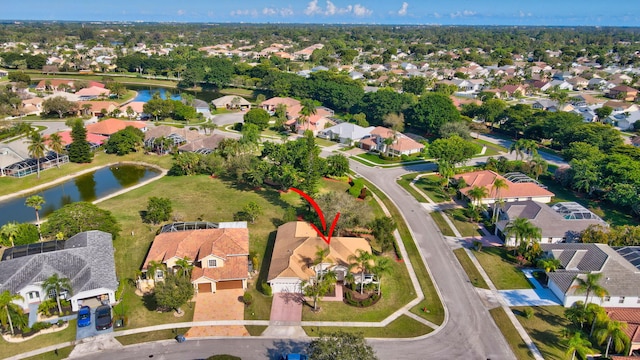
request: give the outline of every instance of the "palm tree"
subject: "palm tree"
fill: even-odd
[[[496,200],[494,203],[494,214],[493,214],[495,218],[494,222],[498,222],[498,203],[501,202],[501,190],[504,189],[508,189],[509,187],[506,179],[505,179],[501,177],[495,179],[492,185],[491,190],[493,192],[495,192],[495,196]]]
[[[582,308],[584,313],[584,320],[591,323],[591,327],[589,337],[591,337],[596,329],[596,328],[600,327],[608,321],[610,320],[604,308],[597,304],[591,303],[586,305],[586,310],[580,303],[580,308]]]
[[[546,172],[548,168],[548,164],[540,155],[536,153],[531,159],[530,164],[531,170],[535,176],[535,179],[538,180],[539,176],[545,172]]]
[[[194,266],[188,257],[184,256],[186,257],[177,260],[175,264],[179,269],[180,275],[186,277],[190,277],[191,272],[194,267]]]
[[[516,161],[518,160],[519,156],[522,156],[523,158],[523,143],[519,140],[512,142],[508,150],[509,150],[509,153],[515,152],[516,156]]]
[[[20,300],[20,301],[24,300],[22,296],[18,294],[11,294],[9,290],[4,290],[0,295],[0,308],[4,308],[4,312],[0,314],[0,319],[3,324],[9,323],[8,324],[12,335],[14,335],[14,331],[13,324],[11,316],[11,312],[17,312],[19,313],[21,309],[13,302]]]
[[[547,272],[553,272],[559,268],[561,264],[559,260],[555,258],[543,258],[538,260],[537,265],[538,267],[544,269],[546,273]]]
[[[60,300],[60,295],[63,290],[66,290],[72,296],[72,287],[69,278],[65,278],[59,277],[58,273],[54,273],[49,277],[42,283],[42,287],[46,294],[54,294],[58,308],[59,315],[62,315],[62,312]]]
[[[612,343],[614,345],[614,349],[618,354],[625,349],[630,340],[628,336],[624,331],[628,326],[626,322],[610,320],[606,322],[605,327],[601,328],[595,332],[596,341],[601,346],[606,340],[607,344],[605,354],[605,358],[608,358],[609,350]]]
[[[326,259],[330,252],[330,247],[324,248],[318,246],[316,249],[315,257],[312,263],[313,264],[315,269],[316,269],[316,280],[322,280],[324,276],[324,269],[322,268],[322,264],[325,263]],[[320,267],[318,270],[318,265],[320,265]]]
[[[576,293],[586,293],[584,306],[586,310],[586,306],[589,301],[589,297],[591,293],[595,294],[599,297],[602,297],[608,294],[608,291],[603,287],[598,284],[599,281],[602,276],[602,273],[588,273],[585,278],[580,277],[576,277],[577,284],[576,287]]]
[[[587,354],[590,350],[591,343],[587,339],[583,338],[581,332],[577,332],[567,341],[567,350],[566,352],[567,356],[571,355],[571,360],[574,360],[577,353],[580,359],[586,360]]]
[[[317,279],[308,281],[302,281],[301,287],[305,296],[313,297],[313,305],[314,311],[317,311],[317,307],[319,298],[325,295],[331,288],[336,282],[336,275],[334,271],[330,271],[323,275],[325,276],[321,279]]]
[[[158,270],[165,271],[165,264],[162,263],[154,260],[148,263],[147,268],[148,269],[147,274],[147,279],[149,279],[149,272],[151,275],[151,280],[152,278],[155,282],[156,281]]]
[[[355,254],[353,254],[348,257],[348,261],[351,263],[349,269],[353,268],[357,268],[361,271],[360,278],[360,293],[363,293],[364,284],[364,280],[365,274],[370,266],[370,263],[373,258],[372,254],[361,249],[357,249]]]
[[[489,195],[489,190],[485,187],[475,186],[468,190],[467,194],[472,200],[472,205],[475,206],[480,206],[480,205],[483,199]]]
[[[380,295],[381,287],[381,280],[383,275],[390,274],[393,270],[391,261],[388,257],[378,256],[374,258],[374,266],[372,267],[372,271],[375,275],[377,279],[378,283],[378,289],[377,293]]]
[[[28,146],[29,155],[37,160],[37,178],[40,178],[40,159],[45,156],[46,148],[45,141],[39,132],[33,131],[28,140],[29,145]]]
[[[4,225],[0,228],[0,234],[4,237],[9,241],[11,247],[15,246],[14,242],[15,238],[18,234],[19,228],[18,229],[18,224],[14,222],[11,222]]]
[[[59,154],[63,152],[64,151],[64,147],[61,136],[57,133],[54,133],[49,136],[49,141],[48,145],[50,149],[56,153],[56,165],[59,169]]]
[[[310,117],[316,114],[317,114],[317,110],[313,100],[309,99],[305,99],[301,101],[301,103],[302,107],[300,111],[300,115],[298,118],[298,122],[299,124],[303,124],[309,121]]]
[[[40,233],[40,225],[39,210],[43,209],[42,208],[42,206],[45,202],[45,199],[41,196],[37,195],[33,195],[26,199],[25,204],[26,206],[31,207],[35,210],[36,218],[36,226],[37,224],[40,239],[42,242],[42,237]]]
[[[524,241],[529,246],[532,240],[536,239],[540,239],[541,236],[540,229],[532,224],[528,219],[517,217],[505,227],[505,237],[508,238],[512,235],[515,237],[516,242],[516,246],[520,246]]]

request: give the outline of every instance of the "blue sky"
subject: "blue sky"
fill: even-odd
[[[611,26],[640,26],[640,5],[637,0],[616,1],[592,0],[531,0],[527,1],[505,0],[463,0],[453,1],[431,0],[284,0],[237,0],[233,1],[215,0],[111,0],[107,1],[77,0],[9,0],[3,3],[0,20],[72,20],[95,21],[139,21],[214,22],[292,23],[420,24],[487,25]]]

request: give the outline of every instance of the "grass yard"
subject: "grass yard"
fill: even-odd
[[[444,309],[436,290],[430,275],[423,262],[421,256],[411,235],[398,210],[385,194],[379,191],[370,183],[363,179],[365,185],[375,192],[378,197],[383,201],[394,219],[398,222],[398,230],[405,247],[421,288],[425,297],[422,301],[411,309],[411,312],[428,320],[436,324],[441,324],[444,320]],[[425,307],[430,312],[424,312]]]
[[[412,173],[404,175],[399,179],[398,178],[397,183],[410,194],[419,202],[427,202],[427,199],[410,185],[416,175],[415,173]]]
[[[460,248],[453,251],[454,254],[458,260],[468,276],[472,284],[476,287],[485,289],[489,289],[488,285],[484,280],[480,273],[467,254],[464,248]]]
[[[470,221],[464,213],[464,209],[460,208],[454,209],[447,209],[443,211],[450,219],[454,224],[457,229],[463,237],[478,236],[483,235],[480,232],[476,223]]]
[[[502,247],[483,247],[481,251],[472,250],[474,254],[491,280],[498,290],[519,289],[528,289],[533,288],[522,272],[518,267],[512,252]]]
[[[30,188],[56,180],[61,177],[73,174],[88,169],[99,166],[103,166],[109,163],[114,163],[122,161],[137,161],[144,162],[169,169],[172,163],[172,156],[164,156],[146,155],[142,153],[133,153],[123,156],[119,156],[102,152],[98,152],[95,156],[93,162],[89,164],[66,163],[59,168],[54,167],[45,171],[42,171],[40,179],[34,174],[21,178],[7,177],[0,177],[0,195],[6,195]]]
[[[485,140],[479,139],[475,139],[474,141],[479,144],[485,146],[489,149],[493,149],[496,153],[503,152],[508,152],[507,148],[502,146]]]
[[[430,214],[432,218],[444,236],[455,236],[454,232],[453,231],[447,222],[445,221],[444,216],[441,212],[437,211],[434,211],[430,213]]]
[[[572,332],[576,330],[570,322],[565,318],[564,313],[565,308],[561,306],[547,306],[543,307],[531,307],[534,311],[534,316],[530,319],[517,315],[518,319],[542,354],[545,359],[550,360],[563,360],[567,358],[565,353],[566,347],[563,343],[563,331],[568,329]],[[525,308],[523,307],[514,307],[513,310],[517,314]],[[599,353],[599,350],[594,350],[590,353]]]
[[[303,306],[302,321],[369,321],[373,322],[382,320],[415,298],[416,295],[414,291],[405,265],[399,262],[392,262],[392,269],[389,275],[382,278],[382,297],[379,302],[370,307],[364,308],[357,308],[346,304],[342,302],[320,302],[318,306],[322,309],[316,313],[313,312],[311,306]]]
[[[247,290],[253,297],[253,302],[248,306],[244,306],[244,320],[269,320],[270,316],[271,307],[273,298],[265,295],[258,291],[254,280],[250,280]]]
[[[631,225],[635,226],[639,225],[638,221],[628,212],[615,207],[608,203],[602,202],[587,198],[585,194],[577,193],[564,187],[549,177],[541,177],[540,181],[549,188],[547,189],[554,193],[553,203],[570,201],[579,203],[584,206],[609,223],[613,225]]]
[[[327,147],[332,146],[338,144],[338,142],[333,141],[316,137],[315,140],[315,142],[318,146],[323,147]]]
[[[29,340],[18,343],[9,343],[0,337],[0,358],[6,358],[36,349],[67,342],[74,341],[76,337],[76,320],[70,320],[68,327],[61,331],[39,335]]]
[[[376,153],[364,153],[354,156],[357,158],[363,159],[373,163],[382,165],[387,164],[397,164],[405,162],[418,161],[425,161],[421,155],[413,155],[409,156],[404,160],[398,157],[397,160],[387,160],[383,159]]]
[[[253,325],[245,325],[245,327],[251,336],[259,336],[266,330],[267,326]]]
[[[501,331],[518,360],[530,360],[535,359],[533,355],[524,342],[502,307],[497,307],[489,311],[496,324]]]
[[[226,95],[238,95],[244,97],[251,99],[250,100],[254,98],[254,91],[250,89],[236,88],[224,88],[218,91],[221,92],[219,93]]]
[[[421,177],[415,182],[415,186],[425,193],[431,200],[437,203],[447,202],[451,200],[451,197],[444,189],[441,184],[441,177],[438,175],[427,175]]]
[[[70,346],[58,349],[57,350],[57,355],[55,351],[53,351],[34,356],[23,359],[26,360],[53,360],[64,359],[68,358],[75,346]]]
[[[134,344],[147,342],[163,340],[174,339],[177,335],[186,333],[190,328],[189,327],[185,328],[181,328],[162,330],[153,331],[142,333],[134,334],[130,335],[120,336],[116,338],[121,344],[126,346]]]
[[[415,337],[427,334],[433,331],[433,329],[405,315],[402,315],[385,327],[369,327],[365,328],[349,327],[303,327],[308,336],[313,337],[317,337],[322,333],[326,333],[338,331],[342,331],[350,333],[360,333],[367,338],[408,338]]]

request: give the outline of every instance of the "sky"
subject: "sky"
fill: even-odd
[[[306,23],[329,24],[410,24],[443,25],[530,25],[553,26],[640,26],[640,4],[638,0],[631,0],[610,2],[603,0],[460,0],[456,1],[428,0],[238,0],[111,0],[107,1],[85,0],[28,0],[10,1],[6,0],[0,8],[0,20],[118,21],[237,23]]]

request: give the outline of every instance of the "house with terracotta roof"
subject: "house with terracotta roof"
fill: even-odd
[[[338,281],[343,281],[349,270],[349,256],[356,255],[358,250],[371,253],[371,247],[366,239],[353,237],[332,237],[329,245],[318,235],[307,222],[290,222],[279,226],[277,233],[267,279],[274,293],[298,293],[302,291],[301,283],[315,277],[317,273],[328,271],[335,271]],[[314,265],[313,262],[319,249],[328,249],[329,253],[323,263]]]
[[[93,86],[79,90],[75,93],[79,98],[81,100],[93,100],[99,98],[105,98],[109,97],[111,92],[107,89],[102,87]]]
[[[128,126],[132,126],[139,129],[144,132],[147,130],[147,125],[145,122],[137,121],[128,121],[112,118],[111,118],[91,124],[85,126],[88,133],[96,134],[108,137],[119,131],[124,129]]]
[[[154,240],[142,267],[142,271],[147,279],[138,281],[138,287],[142,290],[153,288],[156,281],[162,281],[168,272],[176,273],[180,268],[176,265],[178,260],[185,259],[194,266],[191,273],[191,280],[196,292],[215,292],[226,289],[246,289],[249,275],[249,234],[246,222],[235,223],[200,223],[208,226],[184,226],[184,223],[166,224]],[[162,263],[166,268],[153,268],[152,262]],[[155,271],[154,275],[148,272]]]
[[[94,116],[98,117],[103,115],[103,111],[109,114],[120,107],[116,102],[110,101],[78,101],[77,104],[78,111],[80,116]]]
[[[547,273],[548,281],[548,287],[560,300],[565,307],[570,307],[578,301],[597,304],[607,308],[640,308],[640,263],[640,247],[623,247],[613,248],[606,244],[592,243],[560,243],[556,244],[540,244],[545,256],[559,259],[561,268]],[[602,297],[592,293],[587,299],[586,293],[578,291],[578,278],[585,279],[588,273],[602,274],[598,284],[606,290],[608,294]]]
[[[299,124],[298,120],[300,117],[299,112],[296,119],[290,119],[284,123],[285,125],[290,126],[295,133],[302,134],[306,131],[310,131],[316,136],[320,130],[324,129],[331,126],[335,125],[334,121],[329,118],[334,115],[334,111],[328,108],[324,107],[316,107],[316,113],[312,115],[307,119]]]
[[[627,328],[624,330],[625,334],[629,337],[630,341],[629,353],[626,355],[630,355],[635,351],[640,351],[640,309],[636,308],[605,308],[608,316],[611,320],[623,322],[627,324]],[[611,360],[622,359],[639,359],[636,357],[632,358],[612,356]]]
[[[215,107],[217,109],[248,109],[251,107],[251,103],[243,97],[236,95],[228,95],[212,100],[211,102]]]
[[[108,138],[108,137],[96,134],[88,133],[87,131],[86,139],[89,143],[92,148],[96,148],[104,144]],[[57,133],[61,138],[63,146],[67,146],[71,144],[73,140],[71,136],[71,131],[62,131]],[[49,135],[45,136],[45,140],[48,144],[49,140]]]
[[[54,91],[62,91],[65,87],[71,90],[75,90],[75,80],[63,79],[43,79],[36,85],[35,89],[39,91],[51,90]],[[105,88],[105,85],[101,83],[93,81],[89,81],[87,85],[90,87],[98,87]]]
[[[503,202],[526,201],[528,200],[545,203],[550,202],[554,194],[533,181],[519,182],[513,182],[499,174],[490,170],[480,170],[467,173],[459,174],[453,177],[458,181],[463,180],[467,186],[461,189],[460,193],[471,201],[473,201],[468,194],[469,190],[477,186],[486,188],[488,195],[479,201],[483,204],[494,204],[499,197]],[[504,179],[508,188],[498,189],[492,187],[497,179]]]
[[[625,85],[619,85],[610,89],[607,95],[609,98],[618,99],[631,102],[635,100],[638,95],[638,90],[629,86]]]
[[[387,153],[391,156],[399,156],[420,153],[424,147],[424,145],[416,141],[401,133],[397,133],[388,128],[378,126],[373,129],[368,137],[364,137],[359,143],[360,148],[369,151],[373,151],[383,153]],[[393,139],[393,142],[389,145],[384,143],[386,139]]]
[[[276,108],[280,105],[284,105],[286,108],[286,115],[288,120],[293,120],[298,119],[299,113],[302,108],[300,101],[289,97],[274,97],[264,101],[260,105],[260,107],[267,111],[270,115],[274,115]]]
[[[145,102],[135,101],[134,101],[121,106],[120,107],[120,117],[127,117],[127,118],[140,120],[141,116],[142,118],[145,113],[144,112],[144,106]],[[127,114],[127,110],[129,107],[133,111],[132,115]]]

